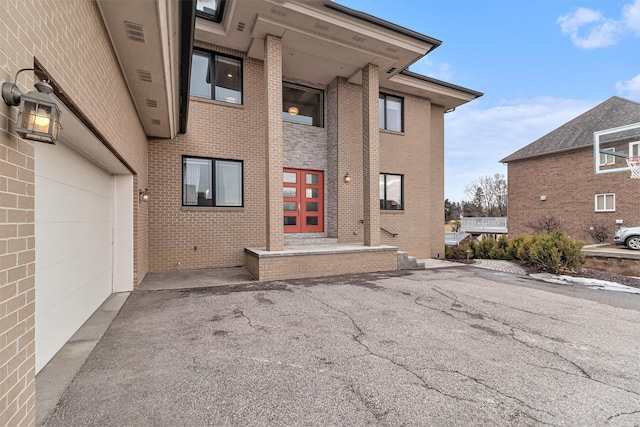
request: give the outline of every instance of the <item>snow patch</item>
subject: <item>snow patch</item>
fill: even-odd
[[[530,274],[531,277],[548,282],[565,285],[570,284],[579,284],[594,289],[624,292],[636,294],[640,294],[640,288],[632,287],[613,282],[595,279],[569,276],[563,275],[555,275],[547,273],[539,273],[537,274]]]

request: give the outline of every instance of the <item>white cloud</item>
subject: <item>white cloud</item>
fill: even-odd
[[[560,17],[556,21],[560,26],[563,34],[570,35],[573,44],[581,48],[587,49],[610,46],[616,43],[618,35],[621,33],[622,22],[611,19],[605,18],[601,12],[585,8],[578,8],[576,11]],[[587,28],[586,30],[581,33],[581,28]]]
[[[452,79],[454,73],[452,68],[450,64],[446,63],[436,63],[428,57],[423,57],[415,63],[410,66],[410,70],[420,74],[426,75],[433,78],[446,81]]]
[[[640,102],[640,74],[639,74],[629,80],[624,82],[620,82],[616,83],[615,87],[619,94],[627,98]]]
[[[595,106],[602,101],[596,101],[573,99],[560,99],[549,97],[505,100],[498,105],[482,109],[482,100],[460,107],[454,112],[445,115],[445,197],[457,201],[465,199],[463,187],[472,180],[484,175],[499,173],[507,175],[507,168],[499,163],[501,159],[520,149]]]
[[[633,2],[623,6],[620,19],[607,18],[599,11],[581,7],[570,13],[559,17],[555,22],[559,24],[563,34],[569,35],[573,44],[578,47],[585,49],[599,48],[614,45],[628,32],[640,37],[640,0],[636,0]]]

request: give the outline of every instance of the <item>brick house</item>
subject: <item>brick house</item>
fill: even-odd
[[[629,100],[614,96],[500,161],[508,164],[508,209],[509,231],[510,235],[529,234],[535,232],[531,226],[544,217],[556,220],[571,237],[590,243],[595,243],[588,230],[592,227],[606,229],[609,235],[608,241],[612,241],[614,231],[620,223],[630,226],[640,225],[640,181],[630,178],[630,173],[624,158],[606,152],[637,156],[640,148],[640,104]]]
[[[0,37],[0,81],[15,82],[22,93],[32,91],[35,80],[47,79],[53,88],[63,129],[55,146],[20,138],[16,133],[17,109],[0,102],[0,425],[34,423],[35,375],[112,292],[133,291],[149,271],[245,266],[258,280],[397,269],[397,249],[422,258],[443,256],[444,113],[483,94],[411,72],[407,67],[440,45],[441,41],[329,1],[287,2],[261,0],[189,1],[129,0],[67,1],[49,0],[27,9],[16,2],[0,2]]]

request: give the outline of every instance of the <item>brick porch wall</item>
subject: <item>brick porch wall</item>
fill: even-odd
[[[96,3],[58,0],[30,4],[4,1],[0,2],[0,56],[3,65],[0,69],[0,81],[13,81],[17,69],[33,67],[35,57],[51,75],[60,87],[137,173],[136,184],[146,187],[147,171],[146,138],[133,105]],[[35,163],[33,143],[19,138],[13,132],[18,109],[0,103],[0,425],[32,425],[35,419],[35,350],[34,333],[35,275],[34,196],[34,167]],[[137,207],[137,194],[132,194],[136,210],[134,244],[136,277],[139,282],[146,273],[146,211]],[[33,71],[20,74],[18,85],[23,92],[33,90]]]
[[[572,237],[590,243],[595,243],[587,232],[588,226],[599,225],[605,226],[609,232],[608,242],[612,242],[613,234],[617,227],[615,221],[620,218],[628,226],[640,226],[640,181],[630,179],[629,172],[624,172],[595,175],[594,170],[592,147],[589,147],[556,154],[512,162],[508,166],[508,226],[510,235],[533,234],[533,230],[526,225],[545,215],[552,215],[562,223],[562,229]],[[616,212],[595,212],[595,194],[616,193]],[[545,201],[539,200],[542,195],[547,196]]]

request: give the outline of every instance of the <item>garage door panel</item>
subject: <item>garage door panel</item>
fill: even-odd
[[[43,224],[38,224],[36,228],[38,250],[41,250],[49,255],[38,263],[36,269],[43,269],[57,263],[80,256],[85,253],[94,251],[104,246],[105,242],[110,243],[111,237],[112,230],[110,222],[100,222],[70,223]],[[111,251],[110,244],[109,245],[109,251]]]
[[[110,194],[112,188],[104,189],[110,193],[98,194],[93,191],[65,184],[47,177],[36,176],[36,187],[45,188],[48,190],[37,196],[36,205],[36,211],[41,206],[55,206],[59,209],[47,209],[39,213],[39,217],[41,223],[56,222],[97,221],[111,221],[111,197],[105,197],[105,194]],[[111,179],[110,175],[104,174],[103,179]]]
[[[36,268],[36,275],[41,277],[39,284],[36,288],[36,316],[43,315],[79,290],[88,286],[93,287],[98,295],[111,292],[111,245],[95,248],[79,256],[62,261],[44,268]],[[73,301],[69,301],[65,304],[69,304]],[[73,274],[68,273],[73,270]]]
[[[88,284],[76,290],[76,292],[68,296],[64,304],[59,304],[49,310],[42,316],[36,316],[36,325],[47,325],[46,328],[36,326],[36,370],[39,371],[55,354],[59,349],[60,336],[66,337],[63,342],[64,344],[79,328],[77,318],[88,319],[109,295],[111,291],[104,289],[101,294],[97,294],[92,284]],[[96,278],[97,281],[106,281],[111,277],[111,272],[107,272]],[[74,307],[72,312],[68,307]],[[55,330],[55,334],[50,332]]]

